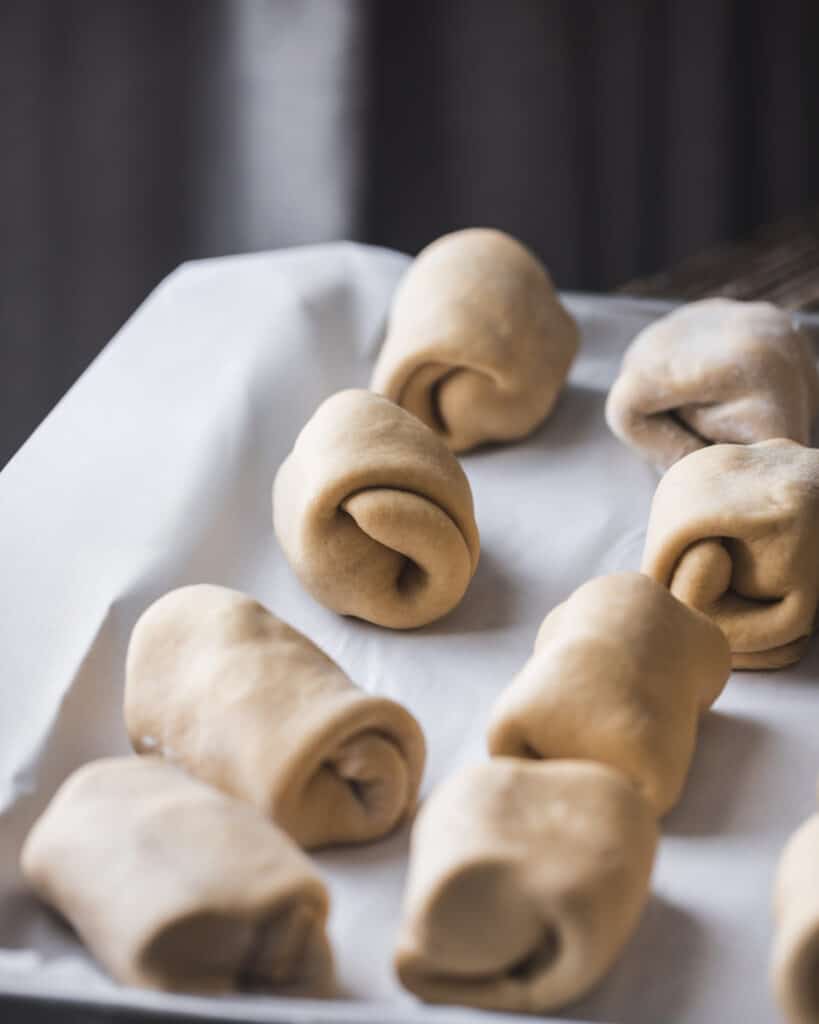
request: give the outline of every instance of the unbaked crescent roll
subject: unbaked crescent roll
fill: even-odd
[[[373,374],[372,388],[409,410],[439,434],[453,451],[463,451],[485,442],[515,440],[528,434],[548,416],[564,383],[578,346],[579,331],[574,320],[561,304],[547,271],[530,251],[509,235],[492,229],[468,229],[441,237],[421,252],[404,277],[392,302],[387,335]]]
[[[635,927],[646,899],[658,831],[652,809],[620,773],[596,763],[576,761],[533,762],[499,757],[446,780],[425,803],[413,829],[408,882],[395,962],[402,985],[426,1001],[457,1003],[488,1009],[542,1013],[560,1008],[584,994],[606,973]]]
[[[778,1003],[788,1024],[817,1024],[819,1020],[819,815],[812,815],[789,839],[780,858],[774,889],[774,909],[776,924],[770,967],[771,982]]]
[[[686,455],[709,444],[723,442],[749,443],[782,437],[809,444],[811,423],[819,407],[819,379],[809,343],[789,314],[768,303],[712,298],[683,306],[642,330],[626,352],[620,374],[607,399],[606,416],[613,433],[662,470]]]
[[[197,781],[161,759],[128,757],[100,760],[81,767],[63,784],[27,837],[20,860],[24,876],[39,896],[67,919],[96,958],[123,984],[157,989],[215,993],[236,988],[269,986],[290,994],[329,995],[333,964],[325,931],[328,903],[326,888],[311,864],[289,837],[249,807]]]
[[[469,483],[457,459],[431,430],[391,401],[362,389],[336,393],[322,404],[298,436],[293,449],[277,473],[273,490],[274,525],[281,547],[306,589],[321,603],[338,612],[397,629],[418,627],[442,617],[459,603],[477,567],[480,544]]]
[[[397,702],[363,692],[313,643],[245,594],[214,585],[195,585],[172,591],[151,605],[136,624],[128,647],[125,696],[125,721],[136,752],[163,755],[210,784],[247,801],[274,820],[304,847],[372,840],[387,833],[414,808],[424,764],[425,746],[422,731],[413,716]]]
[[[642,570],[664,585],[683,602],[706,613],[722,628],[730,643],[735,669],[779,668],[799,660],[813,631],[819,590],[819,451],[782,439],[748,445],[716,445],[690,455],[673,466],[660,481],[652,503],[643,558]]]
[[[489,747],[492,754],[540,758],[578,758],[598,761],[620,770],[637,786],[659,816],[667,812],[680,797],[694,752],[700,714],[717,699],[731,671],[730,650],[722,632],[705,616],[684,606],[653,580],[634,572],[597,578],[585,584],[546,617],[538,633],[533,655],[496,703],[490,722]]]

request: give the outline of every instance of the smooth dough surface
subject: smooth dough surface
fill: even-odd
[[[485,442],[515,440],[528,434],[548,416],[564,383],[578,347],[579,332],[575,321],[562,305],[545,268],[527,248],[507,234],[493,229],[468,229],[444,236],[422,250],[399,286],[391,308],[387,335],[373,374],[371,387],[410,411],[438,433],[453,451],[463,451]]]
[[[730,649],[721,631],[703,615],[686,607],[655,581],[635,572],[597,578],[583,585],[546,617],[539,631],[533,655],[495,705],[490,722],[489,747],[492,754],[539,758],[580,758],[602,762],[625,773],[661,816],[676,803],[684,786],[695,747],[700,714],[710,706],[722,691],[731,669]]]
[[[628,348],[618,377],[607,399],[606,416],[612,432],[662,470],[686,455],[712,443],[750,443],[781,437],[809,444],[811,424],[819,406],[819,376],[808,342],[789,314],[768,303],[712,298],[682,306],[644,329]]]
[[[414,807],[424,766],[425,744],[419,724],[405,708],[392,700],[367,694],[353,684],[341,669],[308,639],[247,595],[215,585],[194,585],[171,591],[148,608],[135,626],[128,649],[124,714],[131,742],[138,753],[161,754],[212,785],[248,801],[282,827],[304,847],[371,840],[386,834]]]
[[[783,438],[750,445],[716,445],[691,454],[672,467],[659,482],[651,507],[642,568],[685,603],[706,613],[722,628],[731,646],[734,669],[775,669],[795,662],[803,655],[814,626],[819,588],[819,452]]]
[[[388,627],[401,629],[421,626],[442,617],[460,602],[477,567],[480,546],[470,486],[460,464],[435,433],[391,401],[362,389],[338,392],[322,404],[298,436],[293,449],[277,473],[273,490],[274,527],[281,547],[306,589],[326,607]]]
[[[778,1003],[788,1024],[819,1024],[819,815],[813,815],[791,837],[785,847],[778,867],[774,890],[774,909],[776,924],[770,967],[771,982]]]
[[[159,758],[110,758],[86,764],[65,781],[26,839],[20,861],[24,876],[39,896],[67,919],[96,958],[123,984],[167,990],[213,993],[247,987],[271,987],[288,994],[328,995],[332,980],[332,961],[325,931],[328,903],[326,888],[307,858],[286,834],[246,804],[230,799]]]
[[[656,820],[648,804],[620,773],[596,763],[576,761],[534,762],[499,757],[447,779],[424,804],[413,830],[408,883],[395,961],[401,983],[425,1001],[457,1003],[488,1009],[544,1013],[561,1007],[584,994],[606,973],[635,927],[646,899],[657,838]]]

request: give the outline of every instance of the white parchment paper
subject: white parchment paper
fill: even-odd
[[[481,566],[461,606],[441,622],[411,633],[391,632],[327,612],[301,590],[277,547],[271,527],[270,490],[275,470],[318,403],[341,387],[366,385],[381,337],[387,303],[407,258],[383,250],[340,244],[184,265],[152,294],[0,476],[0,993],[35,994],[247,1020],[352,1021],[459,1021],[502,1018],[454,1009],[425,1008],[403,993],[391,975],[390,959],[406,866],[407,829],[371,846],[321,853],[316,859],[333,892],[331,931],[346,999],[326,1004],[248,997],[205,1000],[119,989],[94,966],[68,929],[24,892],[15,865],[24,834],[64,777],[86,760],[128,750],[120,709],[124,656],[130,630],[141,611],[166,589],[192,582],[215,582],[249,591],[323,647],[363,688],[402,700],[421,721],[429,742],[429,762],[423,792],[452,769],[484,757],[484,728],[494,698],[527,657],[543,615],[590,576],[638,566],[655,473],[608,434],[602,408],[625,346],[637,331],[668,308],[662,304],[588,296],[567,297],[583,331],[582,351],[552,418],[525,443],[479,451],[462,459],[473,488],[482,540]],[[588,1021],[764,1023],[776,1018],[766,987],[770,885],[776,857],[789,832],[812,810],[819,759],[819,642],[800,665],[777,674],[736,674],[705,723],[684,799],[665,821],[651,899],[637,933],[604,983],[565,1017]]]

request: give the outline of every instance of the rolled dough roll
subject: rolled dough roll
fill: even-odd
[[[278,471],[273,488],[274,525],[281,547],[306,589],[327,608],[399,630],[421,626],[442,617],[459,603],[477,567],[480,544],[469,483],[457,460],[433,432],[392,402],[364,390],[350,390],[337,393],[322,404],[301,432],[292,451]]]
[[[694,453],[673,466],[660,481],[652,503],[643,558],[642,570],[664,585],[683,602],[706,613],[722,628],[730,643],[735,669],[779,668],[799,660],[813,631],[819,590],[819,451],[782,439],[750,445],[719,445]]]
[[[678,602],[665,588],[637,572],[600,577],[583,585],[547,616],[539,630],[533,655],[497,702],[490,721],[489,744],[491,754],[541,758],[579,758],[598,761],[620,770],[632,781],[661,816],[679,800],[695,747],[699,715],[717,699],[731,671],[730,650],[722,633],[709,619]]]
[[[647,895],[658,830],[652,810],[621,774],[600,764],[576,761],[531,762],[501,758],[471,768],[444,782],[425,803],[413,829],[408,885],[395,962],[402,984],[426,1001],[459,1003],[487,1009],[544,1013],[561,1007],[584,994],[606,973],[635,927]]]
[[[248,801],[279,824],[304,847],[371,840],[389,832],[414,806],[424,765],[425,745],[420,726],[407,710],[392,700],[371,696],[358,688],[320,649],[249,596],[221,587],[200,584],[171,591],[150,606],[135,626],[128,649],[125,697],[125,721],[136,752],[162,754],[212,785]]]
[[[328,903],[326,888],[306,857],[286,835],[248,806],[230,799],[160,759],[131,757],[100,760],[81,767],[63,784],[26,839],[20,860],[24,876],[39,896],[68,920],[90,950],[116,979],[129,986],[214,993],[241,987],[271,986],[291,994],[329,994],[333,965],[325,931]]]
[[[785,847],[778,867],[774,890],[774,907],[776,926],[770,966],[771,983],[778,1003],[788,1024],[817,1024],[819,1020],[819,815],[813,815],[791,837]]]
[[[579,333],[574,320],[561,304],[547,271],[527,248],[501,231],[471,228],[441,237],[421,252],[401,282],[392,305],[387,335],[373,374],[372,388],[406,408],[439,434],[453,451],[463,451],[485,442],[515,440],[528,434],[548,416],[564,383],[578,346]]]
[[[712,298],[683,306],[644,329],[627,350],[619,376],[607,399],[606,416],[613,433],[662,470],[686,455],[711,443],[729,442],[748,443],[782,437],[809,444],[811,423],[819,407],[819,379],[809,344],[789,314],[768,303]]]

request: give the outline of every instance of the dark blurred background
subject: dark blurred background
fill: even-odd
[[[503,227],[526,241],[543,257],[562,288],[603,290],[665,267],[712,243],[742,237],[759,225],[803,208],[819,198],[819,2],[799,0],[412,0],[0,0],[0,465],[5,461],[160,278],[185,259],[347,237],[413,251],[447,230],[475,223]]]

